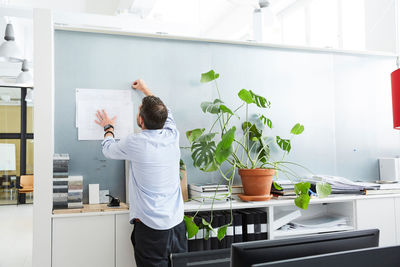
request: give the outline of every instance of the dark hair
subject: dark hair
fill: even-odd
[[[143,120],[144,124],[144,126],[148,129],[162,129],[168,116],[168,112],[167,108],[164,104],[160,98],[153,96],[145,96],[142,101],[142,105],[139,113]]]

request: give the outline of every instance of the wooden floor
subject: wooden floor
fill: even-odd
[[[32,267],[32,231],[33,209],[33,204],[22,204],[20,205],[8,205],[0,206],[0,267]]]

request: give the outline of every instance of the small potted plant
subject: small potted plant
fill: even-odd
[[[189,142],[194,166],[205,172],[218,171],[229,186],[229,195],[231,190],[236,171],[237,169],[242,180],[243,189],[245,194],[240,196],[241,200],[269,200],[273,176],[278,172],[290,178],[300,179],[290,167],[291,165],[302,166],[294,162],[284,161],[285,157],[291,150],[291,139],[304,131],[304,126],[296,122],[290,132],[291,136],[288,140],[279,136],[266,136],[266,132],[273,127],[272,121],[266,113],[272,104],[264,97],[256,94],[250,90],[242,89],[238,92],[238,98],[242,101],[238,107],[232,108],[222,101],[217,81],[220,75],[213,70],[201,74],[201,83],[214,82],[218,95],[217,99],[201,103],[202,112],[213,114],[216,118],[209,129],[199,128],[187,131],[186,135]],[[310,198],[309,193],[310,183],[299,181],[295,186],[296,197],[295,205],[303,209],[307,209]],[[321,198],[330,194],[330,184],[317,184],[317,192]],[[185,217],[186,224],[189,236],[198,230],[193,221],[193,217]],[[270,153],[272,145],[277,145],[283,153],[280,160],[273,160]],[[226,228],[231,223],[218,229],[218,238],[223,238]],[[249,115],[249,105],[255,105],[260,112]],[[203,220],[202,224],[207,230],[212,231],[211,223]],[[226,172],[221,169],[221,165],[226,162],[231,166]],[[237,112],[245,108],[245,116],[242,120]],[[234,120],[241,129],[238,131],[233,122]],[[275,187],[280,187],[276,183]]]

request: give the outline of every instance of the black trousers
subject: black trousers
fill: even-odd
[[[134,248],[134,253],[137,267],[164,267],[171,266],[170,259],[170,254],[173,253],[187,252],[186,226],[183,220],[181,223],[170,229],[164,230],[156,230],[151,228],[140,222],[134,222],[134,229],[131,236],[131,240]]]

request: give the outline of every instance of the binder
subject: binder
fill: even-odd
[[[258,240],[266,240],[268,237],[268,218],[266,210],[262,209],[258,209],[257,212],[259,213],[260,217],[260,227],[261,225],[260,239]]]
[[[244,210],[239,212],[242,214],[242,220],[243,228],[242,226],[243,232],[243,241],[253,241],[255,240],[254,227],[254,214],[248,211],[248,210]]]
[[[203,248],[205,250],[210,250],[211,248],[211,236],[207,239],[204,238],[206,235],[206,228],[205,230],[204,226],[200,226],[203,228]],[[200,213],[197,215],[201,218],[205,218],[203,219],[207,221],[208,223],[210,219],[210,218],[207,213]],[[211,231],[210,234],[211,235]]]
[[[187,238],[188,242],[188,251],[190,252],[195,251],[195,236],[194,236],[190,238],[189,237]],[[193,217],[194,213],[187,213],[186,216],[191,217]]]
[[[199,225],[199,230],[195,236],[195,239],[193,243],[193,247],[194,251],[200,251],[204,250],[204,242],[203,229],[201,226],[201,221],[202,221],[200,216],[198,215],[194,218],[194,222],[195,222],[198,227]]]
[[[224,239],[226,240],[226,248],[231,248],[231,246],[234,240],[234,230],[233,221],[232,224],[227,227],[226,235]],[[231,213],[230,211],[226,211],[224,212],[225,218],[225,224],[229,224],[231,221]]]
[[[218,249],[219,247],[219,242],[217,238],[217,234],[219,225],[219,219],[216,213],[215,211],[213,214],[213,219],[211,225],[213,228],[215,230],[210,232],[211,240],[211,249]],[[211,214],[210,215],[211,217]]]
[[[256,210],[252,210],[251,213],[254,217],[254,236],[255,240],[260,240],[262,239],[261,232],[261,214]]]
[[[243,242],[243,237],[242,218],[242,214],[237,211],[233,211],[233,224],[234,236],[233,241],[234,243]]]
[[[218,219],[218,229],[224,225],[228,223],[227,221],[226,223],[226,217],[224,212],[217,212],[216,215]],[[222,240],[218,240],[218,238],[217,237],[218,243],[218,248],[220,249],[227,248],[226,235]]]

